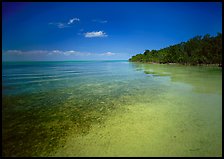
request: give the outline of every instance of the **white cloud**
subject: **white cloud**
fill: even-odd
[[[52,22],[48,24],[53,25],[54,25],[58,27],[60,29],[68,27],[70,27],[70,26],[64,23],[58,22],[60,23],[52,23]]]
[[[81,52],[73,50],[66,51],[56,50],[30,50],[26,51],[16,50],[6,50],[8,51],[4,51],[2,52],[6,54],[17,55],[30,55],[39,54],[51,56],[52,55],[67,55],[65,56],[75,55],[86,56],[93,55],[93,53],[85,52]]]
[[[116,53],[108,52],[100,54],[102,56],[111,56],[116,55]]]
[[[18,50],[8,50],[2,53],[14,54],[18,54],[18,55],[22,53],[22,51]]]
[[[57,23],[57,27],[60,28],[61,28],[70,27],[66,25],[67,24],[61,23]]]
[[[73,50],[66,51],[52,50],[54,51],[49,51],[50,54],[48,55],[54,55],[58,54],[68,56],[72,55],[83,56],[88,56],[93,54],[94,53],[85,52],[81,52]]]
[[[19,55],[24,55],[39,54],[45,54],[49,52],[45,50],[32,50],[28,51],[14,50],[8,50],[4,53],[8,54]]]
[[[95,31],[91,32],[88,32],[84,33],[84,35],[86,38],[99,37],[107,37],[108,36],[105,32],[101,31]]]
[[[29,50],[25,51],[17,50],[7,50],[2,52],[5,54],[9,54],[19,56],[28,56],[32,55],[51,56],[82,56],[100,57],[106,57],[115,56],[119,54],[119,53],[108,52],[102,53],[85,52],[83,52],[72,50],[65,51],[61,50]]]
[[[51,52],[56,53],[61,53],[61,51],[59,50],[54,50]]]
[[[63,52],[64,56],[65,54],[66,56],[79,54],[79,52],[72,50],[68,51]]]
[[[80,21],[80,19],[78,18],[72,18],[72,20],[71,18],[67,24],[71,24],[75,21]]]
[[[80,21],[80,19],[78,18],[73,18],[71,19],[70,19],[68,23],[60,22],[55,23],[51,22],[47,24],[58,26],[57,27],[60,29],[68,27],[71,27],[71,24],[75,22],[73,21]]]
[[[48,51],[47,55],[52,55],[52,54],[56,55],[59,54],[57,55],[62,54],[62,51],[58,50],[54,50],[52,51]]]

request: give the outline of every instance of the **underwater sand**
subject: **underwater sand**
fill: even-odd
[[[126,61],[88,61],[84,62],[25,62],[3,63],[3,89],[2,126],[3,138],[2,147],[3,156],[222,156],[222,69],[217,67],[148,64],[130,63]]]

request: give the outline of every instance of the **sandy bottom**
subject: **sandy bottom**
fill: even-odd
[[[143,64],[100,62],[81,63],[60,63],[42,64],[43,68],[35,64],[31,64],[29,70],[25,64],[19,69],[13,65],[5,69],[3,84],[4,88],[2,114],[2,144],[3,156],[97,156],[222,156],[222,69],[213,67],[191,67],[176,65],[169,65]]]
[[[92,125],[91,129],[88,134],[82,136],[78,136],[71,131],[67,139],[66,144],[50,156],[222,156],[221,129],[221,113],[216,113],[221,107],[218,99],[217,102],[209,103],[210,99],[203,98],[203,94],[197,96],[193,95],[191,97],[180,95],[178,99],[178,90],[176,90],[176,94],[160,94],[160,101],[144,102],[140,102],[137,104],[124,106],[126,109],[119,109],[111,114],[105,122],[106,123],[100,125],[98,124]],[[197,103],[199,97],[204,100],[201,104]],[[210,98],[219,98],[217,95]],[[213,108],[207,106],[211,106],[213,104]]]

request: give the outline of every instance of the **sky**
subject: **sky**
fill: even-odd
[[[222,2],[2,2],[2,61],[51,61],[74,60],[127,60],[132,56],[143,52],[147,49],[151,50],[153,49],[157,50],[172,45],[189,40],[195,36],[209,34],[214,37],[218,32],[222,33]]]

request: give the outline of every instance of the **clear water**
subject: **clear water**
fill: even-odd
[[[3,62],[2,67],[2,137],[2,148],[3,156],[222,156],[222,69],[217,67],[148,64],[130,63],[126,61],[73,61],[69,62]]]

